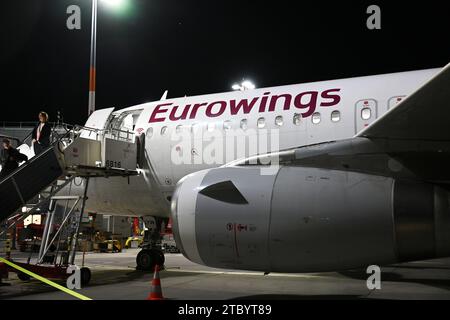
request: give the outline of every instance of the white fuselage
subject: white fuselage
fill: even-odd
[[[133,131],[141,144],[144,156],[140,166],[141,176],[127,178],[91,179],[86,210],[118,215],[147,216],[169,216],[170,198],[178,181],[186,175],[204,169],[216,167],[237,159],[259,154],[328,141],[350,138],[363,129],[429,80],[439,69],[425,70],[302,84],[180,98],[148,103],[113,112],[109,124],[121,129]]]

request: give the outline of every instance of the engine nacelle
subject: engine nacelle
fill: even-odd
[[[389,178],[359,173],[290,166],[280,167],[275,175],[262,175],[261,167],[226,167],[198,172],[183,178],[178,185],[172,201],[173,227],[176,241],[182,252],[191,261],[213,267],[275,272],[315,272],[340,270],[432,258],[450,256],[450,216],[448,192],[434,185],[407,181],[399,181]]]

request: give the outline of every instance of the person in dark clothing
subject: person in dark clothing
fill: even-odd
[[[41,154],[40,153],[50,146],[50,142],[51,128],[48,122],[48,114],[45,112],[39,112],[39,122],[37,126],[33,129],[32,136],[32,141],[35,155]]]
[[[11,173],[16,169],[18,168],[20,160],[19,159],[21,158],[20,153],[18,150],[11,146],[10,141],[7,139],[3,139],[3,149],[1,162],[2,166],[2,169],[0,173],[0,179],[4,178],[5,177]]]

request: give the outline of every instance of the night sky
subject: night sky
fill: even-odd
[[[228,91],[233,83],[244,78],[253,80],[258,87],[271,86],[445,66],[450,60],[450,12],[443,1],[326,1],[253,1],[211,0],[207,1],[171,0],[129,0],[129,11],[121,14],[115,13],[100,3],[98,12],[97,73],[97,108],[114,106],[119,108],[159,99],[167,88],[171,97]],[[65,121],[71,123],[85,123],[87,112],[88,96],[91,0],[3,0],[0,5],[0,32],[1,46],[0,57],[2,110],[0,121],[35,121],[38,110],[46,110],[55,121],[56,110],[61,110]],[[82,30],[70,32],[66,27],[66,8],[72,4],[80,5],[82,12]],[[371,31],[366,28],[366,7],[371,4],[378,4],[382,11],[382,30]]]

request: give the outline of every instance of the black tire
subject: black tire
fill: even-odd
[[[152,248],[152,253],[154,257],[155,263],[155,264],[159,265],[159,266],[161,270],[165,262],[165,258],[164,254],[161,250],[153,249]],[[154,266],[153,267],[154,269]]]
[[[152,270],[153,267],[154,269],[155,261],[155,256],[151,250],[141,250],[138,254],[136,258],[137,269],[140,270]]]
[[[20,273],[17,273],[18,278],[23,281],[29,281],[31,277],[29,275],[22,272],[18,272]]]
[[[80,270],[81,278],[81,285],[84,286],[88,285],[91,279],[91,273],[90,269],[86,267],[82,267]]]

